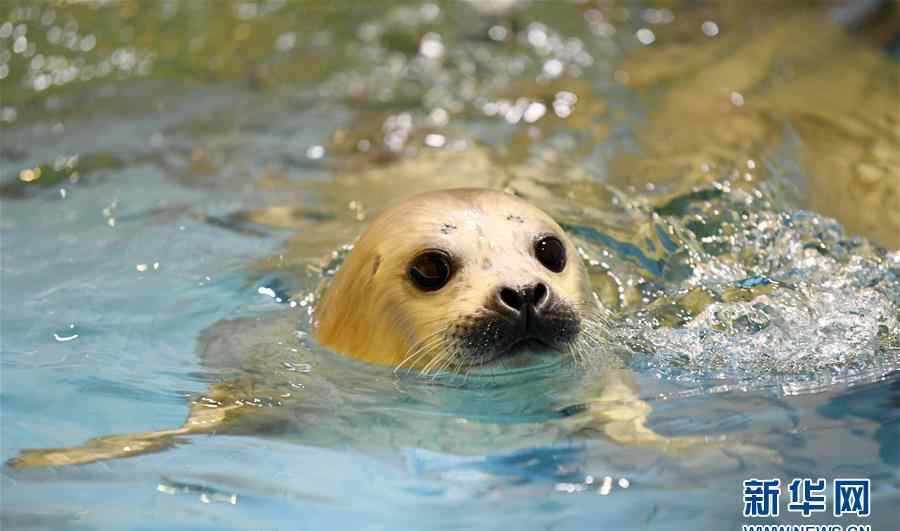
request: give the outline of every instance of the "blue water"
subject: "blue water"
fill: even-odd
[[[3,16],[40,34],[39,50],[97,62],[120,46],[155,52],[146,73],[128,70],[120,53],[113,73],[38,90],[35,65],[13,51],[1,64],[25,69],[0,78],[0,179],[0,459],[11,459],[23,449],[76,446],[95,436],[175,428],[185,420],[189,402],[221,378],[223,368],[248,372],[240,348],[212,363],[199,356],[207,334],[229,319],[290,315],[309,333],[306,305],[370,215],[419,182],[441,182],[442,161],[402,166],[447,154],[452,173],[484,180],[482,151],[511,176],[504,184],[534,197],[578,239],[599,296],[612,312],[611,350],[623,351],[653,412],[649,425],[663,435],[723,437],[727,443],[682,452],[624,445],[565,429],[568,415],[584,402],[591,375],[559,366],[454,385],[394,376],[389,368],[364,366],[324,351],[306,337],[263,337],[284,358],[270,359],[272,388],[295,394],[271,415],[277,422],[240,433],[192,436],[159,453],[72,467],[0,471],[0,525],[7,529],[736,529],[743,523],[741,481],[751,478],[871,478],[873,515],[865,519],[819,515],[807,520],[784,509],[778,522],[865,523],[878,530],[900,525],[900,257],[889,233],[891,209],[861,200],[850,212],[817,200],[814,167],[802,154],[823,148],[803,132],[803,112],[786,114],[773,130],[799,133],[709,156],[713,169],[669,176],[651,163],[675,164],[643,135],[673,76],[649,87],[618,84],[616,73],[637,43],[624,37],[663,14],[602,12],[619,37],[607,39],[597,14],[535,6],[492,22],[519,33],[521,49],[502,49],[504,61],[524,60],[524,70],[507,71],[461,7],[440,6],[460,19],[432,21],[431,3],[408,12],[328,9],[334,28],[308,28],[298,6],[261,3],[253,13],[237,1],[222,13],[205,4],[177,23],[215,43],[213,18],[235,32],[242,21],[258,31],[247,43],[265,43],[265,52],[231,52],[218,70],[211,50],[167,56],[165,41],[180,35],[152,5],[131,26],[159,31],[149,44],[109,28],[115,11],[79,6],[53,11],[16,7]],[[547,115],[530,124],[480,110],[547,89],[531,75],[555,57],[570,74],[550,94],[569,88],[581,98],[571,121]],[[428,29],[459,43],[457,62],[429,63],[403,43]],[[48,35],[70,15],[79,39],[95,34],[97,45],[65,50]],[[727,9],[696,13],[684,8],[674,20],[734,20]],[[889,150],[876,162],[888,183],[894,138],[866,123]],[[481,67],[476,94],[466,97],[467,57]],[[866,214],[881,208],[884,223],[868,228]],[[588,63],[565,38],[579,40],[592,57]],[[0,28],[0,52],[17,46]],[[651,161],[650,169],[619,160],[619,156]],[[273,215],[270,207],[291,207],[291,219]],[[29,183],[22,172],[36,168],[42,175]],[[397,140],[419,150],[391,150]],[[434,111],[450,109],[449,125]],[[654,25],[660,44],[670,34]]]

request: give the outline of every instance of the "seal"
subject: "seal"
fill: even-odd
[[[601,324],[585,267],[569,237],[549,215],[514,195],[494,190],[465,188],[419,194],[382,213],[359,238],[348,258],[329,284],[316,311],[315,334],[321,345],[370,363],[385,364],[429,374],[441,371],[464,371],[473,367],[515,362],[517,354],[548,350],[580,361],[586,358],[589,345],[600,341]]]
[[[512,194],[490,189],[463,188],[423,193],[410,198],[380,214],[356,241],[348,257],[326,286],[314,313],[313,332],[321,346],[364,362],[426,375],[463,374],[482,369],[496,370],[568,359],[578,366],[593,366],[605,353],[603,310],[592,291],[585,265],[571,239],[548,214]],[[258,396],[279,397],[269,405],[286,406],[284,390],[291,382],[279,356],[297,329],[295,310],[263,316],[220,322],[201,337],[198,353],[206,368],[239,371],[242,375],[212,386],[207,394],[194,402],[183,426],[167,430],[99,437],[77,447],[26,450],[7,464],[15,468],[69,465],[157,452],[173,446],[186,436],[204,433],[262,433],[287,407],[263,407]],[[556,440],[574,433],[599,433],[622,444],[655,444],[670,448],[688,448],[707,443],[696,438],[665,438],[645,426],[651,407],[640,399],[629,371],[609,366],[589,372],[588,395],[573,403],[558,405],[561,422],[533,426],[535,436]],[[331,385],[314,393],[339,395],[343,392]]]

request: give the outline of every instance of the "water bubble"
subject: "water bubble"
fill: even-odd
[[[90,51],[95,47],[96,43],[96,37],[93,35],[88,35],[81,39],[79,47],[81,51],[86,52]]]
[[[536,48],[542,48],[547,45],[548,37],[546,28],[543,24],[533,23],[528,25],[527,38],[529,44]]]
[[[33,87],[36,91],[42,91],[46,89],[50,86],[52,79],[51,75],[45,74],[40,74],[34,78],[32,83]]]
[[[508,38],[509,32],[507,28],[503,26],[499,25],[494,25],[488,30],[488,34],[489,38],[495,41],[504,41]]]
[[[572,105],[567,102],[567,101],[559,99],[555,99],[552,105],[554,112],[559,118],[567,118],[572,112]]]
[[[440,127],[445,126],[448,122],[449,117],[447,111],[442,108],[436,108],[429,114],[429,118],[435,126]]]
[[[312,365],[309,363],[295,363],[287,361],[283,361],[282,363],[285,369],[291,372],[308,373],[312,372]]]
[[[267,296],[272,298],[276,298],[276,292],[272,289],[268,287],[264,286],[260,286],[257,291],[259,294]]]
[[[424,22],[430,22],[435,20],[440,14],[441,10],[439,6],[433,3],[424,3],[420,8],[420,13],[421,17]]]
[[[19,178],[22,182],[26,182],[26,183],[35,181],[41,177],[41,171],[40,167],[35,167],[22,170],[19,174]]]
[[[435,33],[428,33],[422,38],[418,52],[423,56],[430,59],[440,59],[444,54],[444,46],[439,35]]]
[[[13,46],[13,52],[19,54],[23,53],[26,49],[28,45],[28,39],[24,36],[20,36],[15,39]]]
[[[134,49],[124,48],[115,50],[111,57],[111,64],[124,71],[132,69],[136,62],[136,55]]]
[[[544,63],[543,68],[543,72],[548,76],[553,78],[558,77],[562,73],[563,69],[563,64],[560,60],[556,59],[550,59]]]
[[[706,21],[702,23],[701,28],[702,32],[708,37],[714,37],[718,35],[719,31],[719,27],[715,22],[711,21]]]
[[[314,145],[309,147],[306,151],[306,157],[313,160],[317,160],[322,158],[325,154],[325,150],[323,146],[319,145]]]
[[[294,48],[296,44],[296,33],[288,32],[289,33],[284,33],[279,36],[276,41],[276,49],[283,52],[288,51]]]
[[[424,140],[425,144],[430,147],[439,148],[444,146],[446,142],[446,139],[444,135],[431,133],[433,134],[427,134]]]
[[[601,485],[598,491],[599,494],[604,496],[609,495],[612,489],[612,479],[610,476],[606,476],[603,480]]]
[[[639,42],[645,45],[651,45],[655,40],[655,35],[653,31],[647,28],[640,28],[635,34]]]
[[[535,122],[545,115],[546,110],[546,106],[542,103],[538,102],[531,102],[527,107],[523,113],[523,117],[526,122],[531,123]]]

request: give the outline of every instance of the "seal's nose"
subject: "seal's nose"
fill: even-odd
[[[538,281],[533,284],[514,288],[510,287],[501,287],[497,292],[497,305],[502,313],[518,319],[523,318],[527,319],[528,315],[538,315],[546,308],[550,299],[550,291],[544,283]]]

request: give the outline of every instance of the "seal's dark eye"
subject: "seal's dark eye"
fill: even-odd
[[[542,238],[535,243],[535,256],[541,264],[551,271],[558,273],[563,271],[566,265],[566,258],[565,245],[556,237],[552,236],[548,236]]]
[[[409,276],[415,286],[421,290],[427,292],[439,290],[446,285],[450,278],[452,272],[450,256],[446,252],[439,250],[426,250],[413,259],[409,267]]]

